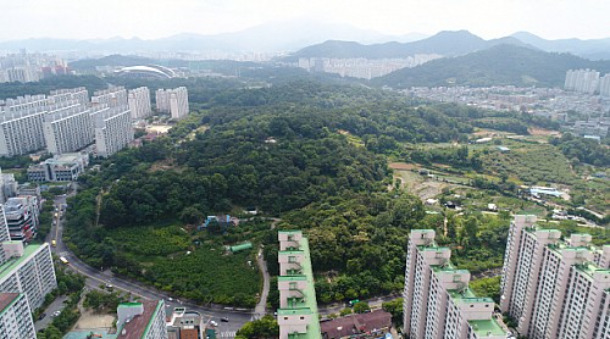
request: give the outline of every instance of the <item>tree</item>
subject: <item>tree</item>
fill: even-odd
[[[350,308],[344,308],[344,309],[340,311],[340,316],[344,316],[348,315],[352,313],[352,309]]]
[[[279,326],[276,319],[271,316],[267,315],[260,319],[250,322],[245,323],[241,329],[236,333],[236,338],[261,339],[271,339],[279,337]]]
[[[205,217],[203,213],[193,206],[189,206],[184,209],[183,210],[180,215],[180,220],[186,224],[190,224],[199,225]]]
[[[370,306],[367,304],[369,303],[363,302],[362,301],[357,303],[356,303],[353,308],[355,313],[364,313],[368,311],[370,311]]]
[[[403,317],[403,298],[399,298],[394,300],[387,302],[382,303],[382,308],[383,310],[392,314],[392,321],[396,327],[402,327]]]

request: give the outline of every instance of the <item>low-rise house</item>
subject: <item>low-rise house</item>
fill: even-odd
[[[322,338],[327,339],[354,338],[378,338],[383,337],[390,331],[392,315],[384,310],[376,310],[371,312],[360,314],[355,314],[342,317],[329,321],[321,322],[321,326]]]

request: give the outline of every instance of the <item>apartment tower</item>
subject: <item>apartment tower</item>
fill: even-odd
[[[494,303],[492,299],[477,297],[468,286],[471,276],[469,271],[455,268],[450,262],[451,252],[449,248],[438,246],[435,241],[435,232],[431,230],[412,230],[410,234],[407,252],[406,261],[403,314],[404,333],[411,339],[495,339],[506,338],[507,334],[505,326],[497,321],[494,315]]]
[[[532,339],[595,339],[610,338],[608,318],[608,307],[610,283],[610,246],[597,247],[592,245],[592,235],[575,233],[565,239],[559,230],[541,228],[537,226],[535,216],[519,215],[511,222],[505,255],[501,288],[502,294],[500,308],[516,321],[518,333]]]

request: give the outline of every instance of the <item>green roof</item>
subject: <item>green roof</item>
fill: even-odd
[[[299,230],[278,230],[278,233],[287,234],[297,234],[302,232]]]
[[[448,247],[432,245],[419,245],[418,248],[422,251],[443,251],[450,250]]]
[[[24,247],[24,251],[22,256],[16,258],[14,257],[8,260],[7,262],[0,266],[0,281],[7,277],[10,274],[22,263],[26,261],[34,255],[34,253],[46,244],[31,244]]]
[[[477,297],[473,291],[469,287],[463,290],[447,290],[451,298],[456,304],[459,303],[494,303],[493,299],[486,297]]]
[[[506,331],[499,325],[495,319],[489,319],[487,320],[472,320],[468,321],[473,330],[479,338],[483,338],[487,336],[506,336]]]
[[[143,304],[139,302],[125,302],[127,303],[122,303],[117,306],[120,308],[127,308],[131,307],[142,306]]]
[[[304,275],[294,275],[292,276],[278,276],[278,281],[302,281],[307,280],[307,277]]]
[[[286,250],[282,251],[279,251],[278,254],[281,255],[299,254],[304,254],[304,251],[302,250]]]
[[[318,316],[318,312],[313,274],[311,262],[310,250],[307,238],[304,237],[300,239],[300,246],[301,250],[297,251],[279,251],[280,254],[304,254],[304,259],[299,263],[301,264],[303,276],[292,277],[282,276],[278,277],[278,281],[282,281],[282,279],[287,279],[284,281],[291,281],[291,279],[296,278],[300,280],[304,277],[307,282],[307,286],[302,291],[304,295],[304,303],[297,306],[299,307],[278,309],[278,316],[299,315],[311,315],[311,318],[307,327],[307,333],[296,335],[289,335],[290,338],[317,339],[321,339],[321,330]]]
[[[231,246],[230,248],[231,252],[237,252],[243,250],[252,248],[252,244],[251,242],[247,242],[242,244]]]

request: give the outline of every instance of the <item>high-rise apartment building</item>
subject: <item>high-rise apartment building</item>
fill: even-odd
[[[494,317],[494,303],[492,299],[477,297],[468,286],[470,279],[470,271],[457,269],[450,263],[451,251],[446,247],[439,247],[435,241],[435,232],[431,230],[412,230],[409,239],[406,260],[404,299],[404,333],[411,339],[495,339],[507,338],[507,330]]]
[[[598,91],[599,87],[600,79],[600,73],[594,70],[586,69],[581,69],[579,70],[568,70],[566,73],[566,77],[564,85],[564,89],[582,93],[591,94],[591,95]]]
[[[596,247],[591,244],[592,238],[587,234],[573,234],[567,239],[563,241],[561,231],[536,227],[536,216],[517,215],[512,222],[508,237],[503,270],[501,307],[502,311],[507,313],[516,321],[518,333],[532,339],[593,339],[610,338],[610,326],[608,318],[608,303],[610,295],[610,246]]]
[[[63,102],[76,101],[82,105],[87,105],[90,103],[89,99],[89,95],[87,89],[83,87],[76,88],[70,89],[65,89],[51,90],[48,99],[50,104],[59,104]]]
[[[168,339],[168,334],[166,324],[166,316],[164,300],[147,300],[145,301],[132,303],[120,304],[117,309],[117,339]]]
[[[43,131],[43,125],[47,101],[44,95],[31,96],[19,97],[15,99],[8,99],[0,103],[0,156],[8,156],[23,155],[45,148],[45,141]]]
[[[91,105],[105,105],[109,107],[119,106],[123,106],[128,105],[128,99],[127,90],[121,86],[111,87],[107,89],[95,91],[93,96],[91,98]]]
[[[180,120],[189,114],[188,92],[186,87],[179,87],[174,89],[158,89],[156,92],[156,107],[159,112],[170,113],[173,120]]]
[[[151,116],[151,105],[150,90],[146,87],[141,87],[128,91],[128,100],[129,108],[131,112],[131,116],[133,120],[142,119]]]
[[[280,248],[278,255],[278,260],[280,267],[280,273],[278,277],[278,287],[280,294],[280,307],[277,311],[277,318],[280,329],[279,339],[287,339],[292,337],[305,338],[321,338],[321,330],[319,322],[317,306],[308,240],[302,235],[301,231],[282,231],[278,232]]]
[[[75,152],[93,143],[94,139],[94,134],[91,122],[89,109],[75,101],[70,101],[57,106],[53,106],[49,107],[49,112],[45,115],[44,128],[44,136],[48,150],[53,155],[69,152]]]
[[[610,74],[607,74],[600,78],[599,83],[599,89],[600,95],[606,97],[610,97]]]
[[[0,338],[13,339],[36,339],[36,333],[32,317],[32,313],[24,294],[16,293],[0,293]]]
[[[0,204],[0,268],[9,258],[4,250],[3,243],[11,241],[9,230],[7,224],[6,217],[5,219],[4,205]]]
[[[8,241],[2,243],[3,250],[7,259],[5,263],[0,266],[0,292],[9,293],[21,293],[25,294],[29,304],[30,309],[34,310],[43,304],[45,295],[52,291],[57,285],[53,262],[49,245],[45,243],[41,245],[37,244],[31,244],[24,247],[23,241]]]
[[[128,106],[116,106],[114,107],[101,109],[91,114],[91,118],[93,123],[97,155],[103,157],[107,157],[119,151],[127,146],[134,138],[134,134],[132,126],[131,112]]]

